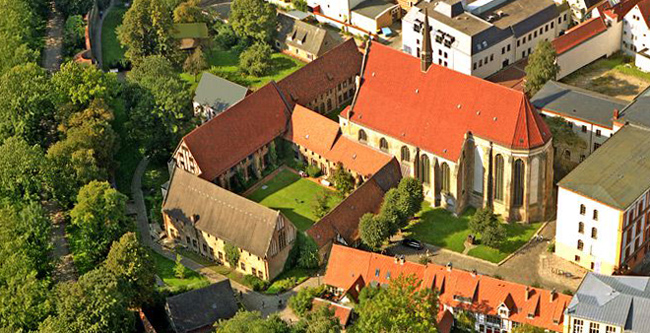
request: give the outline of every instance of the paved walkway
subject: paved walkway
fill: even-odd
[[[51,236],[54,247],[51,256],[57,262],[53,274],[54,281],[63,282],[77,279],[77,274],[69,248],[65,233],[66,225],[62,210],[54,202],[46,202],[44,206],[49,215],[52,224],[52,234]]]
[[[242,302],[246,309],[259,311],[265,316],[278,312],[282,318],[288,321],[296,321],[298,319],[286,305],[289,298],[295,294],[301,289],[308,287],[313,287],[318,285],[322,279],[317,277],[312,277],[303,283],[297,286],[293,289],[279,295],[268,295],[256,292],[241,284],[231,279],[231,284],[234,290],[240,293]],[[133,176],[131,187],[131,193],[133,201],[133,209],[136,213],[137,226],[141,241],[155,251],[171,260],[176,260],[176,253],[168,249],[153,241],[150,235],[148,219],[141,186],[141,180],[148,164],[148,160],[145,156],[140,162]],[[200,273],[213,283],[227,278],[215,272],[201,264],[194,261],[186,257],[181,256],[181,263],[188,268]],[[278,307],[279,301],[281,301],[282,307]]]
[[[62,62],[63,29],[64,22],[62,14],[57,9],[53,0],[50,5],[51,10],[51,14],[46,27],[46,36],[45,45],[43,53],[43,67],[49,71],[53,72],[58,70]]]
[[[554,288],[559,291],[570,290],[575,290],[586,273],[584,269],[559,258],[547,251],[548,243],[555,237],[555,221],[551,221],[540,234],[545,241],[533,241],[524,246],[518,253],[500,266],[496,264],[431,245],[427,245],[430,254],[429,258],[434,264],[445,265],[451,262],[453,267],[469,271],[475,270],[481,274],[500,277],[505,280],[528,285],[537,285],[550,289]],[[427,251],[418,251],[399,245],[389,248],[389,254],[404,254],[408,260],[418,262]],[[573,273],[573,277],[566,277],[555,274],[551,269],[559,269]]]

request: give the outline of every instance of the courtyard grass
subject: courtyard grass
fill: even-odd
[[[274,279],[268,289],[263,293],[272,295],[274,294],[278,294],[293,288],[297,285],[301,284],[314,274],[317,269],[305,269],[296,267],[283,272]]]
[[[102,29],[102,50],[101,48],[103,64],[103,69],[107,70],[111,67],[116,65],[124,59],[124,52],[117,38],[117,33],[116,29],[122,22],[123,17],[127,10],[120,4],[116,4],[105,16]]]
[[[188,290],[198,289],[209,285],[209,281],[201,275],[185,267],[185,279],[178,279],[174,273],[175,262],[155,252],[151,251],[150,253],[156,268],[156,273],[163,281],[167,286],[166,288],[170,290],[173,293]]]
[[[271,68],[268,74],[261,77],[252,76],[241,72],[239,68],[239,55],[232,50],[224,50],[215,48],[206,52],[207,62],[211,66],[210,72],[221,77],[254,90],[263,86],[272,80],[278,81],[289,75],[305,65],[305,63],[278,52],[271,54]],[[194,89],[200,79],[200,74],[196,76],[188,73],[182,73],[181,78],[190,84]]]
[[[441,208],[433,208],[427,204],[418,215],[419,219],[414,222],[404,230],[412,237],[420,240],[426,243],[447,249],[456,252],[462,253],[465,248],[464,243],[468,236],[472,233],[468,226],[469,221],[475,212],[473,208],[468,209],[465,213],[458,217],[446,210]],[[506,239],[496,248],[489,247],[485,245],[480,245],[480,235],[477,235],[478,245],[467,253],[468,255],[495,263],[499,262],[518,249],[526,243],[534,234],[541,227],[542,223],[523,224],[517,223],[504,224],[506,231]]]
[[[266,188],[261,187],[248,196],[248,198],[270,208],[279,210],[296,226],[299,231],[305,231],[318,220],[313,211],[313,207],[317,194],[322,191],[332,191],[311,181],[300,177],[300,176],[288,170],[283,170],[270,180],[264,184]],[[335,207],[343,199],[333,191],[328,207]]]

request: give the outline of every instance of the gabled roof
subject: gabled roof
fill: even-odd
[[[341,163],[348,169],[350,169],[364,176],[368,176],[372,175],[389,162],[393,157],[368,146],[349,139],[340,135],[340,129],[338,123],[300,105],[296,104],[290,119],[290,126],[285,136],[286,139],[305,147],[323,157],[335,163]]]
[[[326,306],[330,308],[330,309],[334,311],[334,315],[339,321],[342,327],[346,327],[349,322],[353,309],[350,307],[335,303],[317,297],[313,299],[313,309],[317,309],[320,307]]]
[[[183,141],[188,148],[201,171],[200,177],[210,181],[236,164],[284,132],[289,118],[289,112],[275,82],[271,82],[183,137]]]
[[[238,310],[238,306],[229,280],[226,279],[221,281],[200,289],[198,289],[167,298],[167,304],[166,308],[170,321],[176,332],[188,332],[211,325],[219,320],[232,318]]]
[[[575,318],[582,318],[623,327],[625,332],[642,333],[650,332],[650,277],[618,276],[608,276],[590,272],[586,275],[565,312]]]
[[[282,41],[287,44],[315,55],[316,57],[320,56],[331,49],[336,46],[336,42],[327,30],[305,22],[297,20],[280,12],[278,15],[279,28],[275,38]]]
[[[551,42],[555,48],[558,55],[562,54],[568,51],[607,30],[607,26],[604,21],[602,16],[598,16],[590,19],[566,31],[564,35],[558,37]]]
[[[217,76],[208,72],[203,72],[195,93],[194,102],[198,103],[201,105],[207,105],[217,112],[223,111],[227,109],[232,105],[243,99],[248,94],[248,88],[242,86]]]
[[[266,257],[280,213],[220,187],[208,181],[204,180],[178,168],[174,168],[174,172],[171,179],[168,192],[163,203],[162,211],[174,219],[194,225],[198,229],[223,240],[262,258]],[[287,219],[284,223],[291,223]]]
[[[391,161],[360,186],[307,231],[307,234],[314,239],[319,248],[326,246],[330,242],[334,242],[337,236],[342,237],[348,244],[352,244],[359,239],[359,232],[358,230],[360,218],[367,213],[378,213],[382,203],[384,195],[389,189],[397,186],[401,178],[399,163],[393,158]]]
[[[637,4],[641,12],[641,14],[645,22],[647,27],[650,28],[650,0],[642,0]]]
[[[555,113],[559,115],[581,120],[608,128],[612,128],[612,118],[615,110],[622,110],[627,104],[627,102],[580,88],[568,85],[555,81],[549,81],[532,97],[531,102],[536,108]]]
[[[295,72],[294,72],[277,83],[289,103],[294,104],[306,105],[324,92],[334,88],[341,82],[349,78],[359,74],[362,60],[362,54],[358,49],[353,38],[337,46]]]
[[[426,73],[420,72],[420,59],[374,42],[369,49],[361,85],[351,109],[344,111],[343,116],[354,122],[416,146],[452,161],[458,160],[466,135],[471,134],[513,149],[529,149],[541,146],[551,139],[551,133],[537,112],[523,93],[433,64]]]
[[[173,26],[172,37],[176,39],[193,38],[201,39],[209,37],[207,25],[204,23],[175,23]]]
[[[392,279],[402,275],[412,275],[423,281],[422,287],[429,288],[432,284],[439,293],[439,302],[449,307],[466,309],[475,312],[491,315],[498,316],[498,308],[507,298],[512,307],[510,313],[509,320],[532,325],[558,332],[562,332],[563,328],[562,318],[557,318],[556,314],[564,309],[571,300],[570,296],[497,279],[491,277],[432,264],[424,265],[408,261],[402,262],[391,257],[334,244],[332,248],[324,280],[324,284],[347,290],[347,286],[359,278],[363,278],[366,284],[383,284],[391,282],[387,277],[388,271]],[[453,295],[474,295],[471,303],[455,299]],[[534,316],[529,318],[527,309],[532,309]],[[526,292],[527,287],[531,291],[529,299]],[[441,305],[440,309],[445,310]],[[443,282],[445,286],[441,288]]]
[[[559,182],[559,186],[619,210],[625,210],[639,198],[649,188],[648,181],[650,177],[650,129],[630,125],[626,125],[618,131],[584,161]]]
[[[634,8],[641,0],[608,0],[605,1],[597,7],[599,12],[604,14],[618,22],[622,20],[628,12]]]

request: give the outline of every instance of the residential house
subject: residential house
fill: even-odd
[[[190,50],[195,48],[199,46],[201,42],[205,40],[209,37],[207,25],[204,23],[175,23],[172,28],[172,38],[176,39],[180,41],[180,49],[185,50]]]
[[[650,156],[650,129],[631,124],[622,127],[601,147],[559,182],[556,234],[556,255],[598,273],[609,274],[624,272],[641,263],[650,249],[650,229],[648,208],[650,203],[650,165],[647,161]]]
[[[592,273],[588,273],[585,277],[565,312],[564,333],[620,333],[624,332],[635,333],[650,333],[650,278],[638,276],[608,276]]]
[[[243,274],[250,274],[267,281],[271,280],[281,273],[289,253],[295,242],[296,228],[281,212],[268,208],[220,187],[183,170],[176,168],[171,177],[168,193],[163,201],[162,208],[164,229],[168,237],[207,258],[220,264],[226,265]],[[237,247],[240,253],[239,260],[234,267],[226,258],[226,244]]]
[[[193,104],[195,116],[199,116],[204,122],[213,118],[241,100],[249,94],[249,89],[240,85],[217,76],[208,72],[203,72],[199,83],[196,89]]]
[[[319,22],[326,23],[342,30],[358,35],[374,35],[382,28],[387,27],[402,18],[402,9],[399,4],[389,0],[309,0],[308,4],[315,17]]]
[[[454,269],[450,264],[446,267],[432,264],[424,265],[375,253],[368,252],[339,245],[333,245],[323,282],[338,298],[343,303],[356,299],[360,290],[367,286],[385,286],[400,276],[413,276],[421,283],[420,288],[430,288],[438,293],[440,330],[445,318],[463,311],[467,311],[476,318],[474,330],[481,333],[508,332],[521,324],[529,324],[552,332],[563,332],[564,312],[572,297],[548,290],[526,286],[471,272]]]
[[[174,332],[181,333],[206,332],[211,331],[213,324],[220,320],[226,320],[234,317],[239,308],[234,292],[228,279],[210,285],[206,287],[194,290],[170,297],[166,298],[165,310],[168,316],[170,324]]]
[[[362,216],[367,213],[378,214],[383,201],[384,195],[392,188],[397,187],[401,178],[400,167],[398,161],[394,158],[364,182],[326,215],[305,232],[313,239],[317,245],[321,262],[325,262],[333,244],[343,244],[347,246],[356,246],[360,243],[359,222]]]
[[[568,5],[550,0],[486,0],[476,1],[454,0],[440,0],[436,1],[421,1],[406,14],[402,20],[402,49],[406,53],[419,58],[424,47],[423,26],[427,15],[433,50],[433,62],[437,64],[465,74],[485,78],[514,63],[530,55],[540,40],[552,40],[563,33],[570,25],[570,15]]]
[[[351,321],[353,314],[353,309],[352,307],[336,303],[323,299],[317,297],[313,299],[312,310],[316,310],[322,307],[326,306],[335,313],[333,314],[338,320],[341,325],[344,329]]]
[[[553,155],[550,131],[524,93],[517,91],[431,63],[431,49],[427,46],[419,59],[377,43],[372,43],[368,48],[359,87],[352,105],[341,114],[339,121],[344,136],[397,157],[406,176],[418,177],[424,185],[425,198],[435,206],[441,206],[459,214],[469,206],[480,207],[488,205],[508,220],[527,221],[543,220],[552,210],[550,203],[552,197]],[[423,45],[430,45],[429,35],[425,33]]]
[[[573,130],[584,142],[584,146],[573,145],[561,147],[555,154],[559,154],[563,159],[576,165],[584,160],[614,134],[614,119],[628,103],[611,97],[555,81],[548,81],[531,99],[531,103],[540,111],[543,116],[563,118]]]
[[[628,55],[635,57],[635,65],[645,72],[650,72],[650,0],[641,0],[636,3],[624,16],[623,23],[622,44],[621,49]]]
[[[332,33],[325,29],[308,23],[279,12],[278,17],[279,27],[274,39],[275,47],[282,52],[305,62],[309,62],[321,56],[338,44]]]
[[[573,19],[577,22],[581,22],[585,20],[590,18],[592,10],[602,3],[607,0],[567,0],[568,3],[571,9]]]

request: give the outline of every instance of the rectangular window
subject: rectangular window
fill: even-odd
[[[510,51],[511,49],[511,45],[509,45],[511,44],[507,45],[507,51]]]
[[[589,333],[599,333],[600,325],[600,324],[593,322],[591,322],[590,325]]]
[[[586,125],[582,125],[581,127],[581,131],[584,133],[588,132],[587,131],[587,127]]]
[[[244,262],[241,262],[240,265],[241,271],[242,269],[245,273],[246,270],[246,266]]]
[[[380,275],[380,269],[376,269],[375,274],[376,277],[379,277]]]
[[[602,130],[598,129],[596,131],[596,136],[599,137],[601,136],[601,131]]]
[[[598,218],[598,210],[594,210],[593,213],[593,220],[596,220],[597,222]]]
[[[253,266],[251,269],[251,274],[255,276],[257,275],[257,272],[255,268]]]
[[[575,254],[574,261],[576,262],[580,262],[580,256],[576,255]]]

